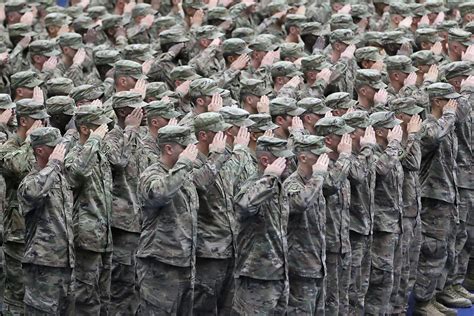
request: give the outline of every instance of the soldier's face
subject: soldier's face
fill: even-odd
[[[12,24],[19,23],[21,19],[22,15],[18,12],[14,11],[15,12],[9,12],[6,14],[7,22],[8,24]]]
[[[424,74],[428,72],[431,65],[419,65],[416,67],[420,70],[416,72],[418,73],[416,74]]]
[[[461,89],[461,84],[463,80],[467,79],[467,76],[459,76],[452,78],[447,81],[455,88],[456,92],[458,92],[459,93]]]
[[[466,14],[463,18],[463,19],[466,24],[472,21],[474,21],[474,13],[470,13]]]
[[[10,111],[12,114],[8,122],[7,121],[7,125],[12,125],[15,119],[16,119],[15,114],[15,110],[13,109],[0,109],[0,115],[6,111]]]
[[[351,133],[352,143],[352,148],[353,152],[359,152],[360,150],[360,139],[365,133],[365,129],[361,128],[357,128]]]

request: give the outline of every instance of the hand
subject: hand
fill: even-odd
[[[272,15],[272,17],[279,20],[280,19],[284,17],[287,13],[286,11],[281,11],[279,12],[278,12]]]
[[[274,51],[270,51],[265,54],[265,55],[262,59],[260,66],[262,67],[265,66],[270,66],[274,63],[275,57],[275,53]]]
[[[94,130],[91,130],[91,136],[94,135],[98,136],[101,139],[103,139],[105,135],[106,135],[108,131],[108,127],[107,124],[103,124]]]
[[[82,66],[83,62],[85,61],[86,53],[84,49],[85,48],[80,48],[76,53],[73,58],[73,64],[77,66]]]
[[[437,41],[439,42],[437,42],[432,46],[430,50],[434,53],[433,54],[437,55],[441,55],[443,51],[443,47],[441,42]]]
[[[151,59],[146,61],[142,64],[142,71],[144,75],[147,75],[151,69],[152,66],[154,61],[155,60]]]
[[[461,90],[466,87],[474,87],[474,76],[469,76],[464,80],[462,80],[461,85]]]
[[[198,150],[195,144],[189,144],[181,153],[179,156],[179,158],[185,158],[189,160],[194,163],[196,161],[198,153]]]
[[[387,91],[383,88],[382,89],[378,89],[380,90],[374,95],[374,103],[377,104],[386,104],[388,99],[388,95]]]
[[[38,128],[43,126],[42,121],[40,120],[36,120],[28,130],[27,129],[26,136],[29,136],[32,132]]]
[[[189,80],[187,80],[183,82],[178,86],[176,87],[175,91],[179,93],[184,96],[188,94],[191,81]]]
[[[285,87],[293,88],[297,88],[300,84],[302,81],[301,77],[297,76],[295,76],[291,78],[284,86]]]
[[[9,59],[9,55],[7,51],[6,51],[0,54],[0,64],[5,65],[7,62],[8,64]]]
[[[178,120],[175,118],[173,118],[169,120],[167,126],[177,126],[178,124]]]
[[[352,139],[350,134],[348,133],[347,133],[343,135],[342,136],[341,140],[337,147],[337,149],[338,153],[346,153],[350,154],[352,151]]]
[[[92,106],[95,106],[101,108],[103,105],[102,101],[98,99],[94,100],[91,103]]]
[[[219,93],[215,93],[212,97],[210,104],[209,103],[208,108],[209,112],[219,112],[220,110],[223,106],[223,99]]]
[[[247,148],[250,140],[250,133],[249,133],[247,128],[245,127],[240,127],[240,128],[237,135],[234,140],[234,146],[237,145],[241,145]]]
[[[361,19],[357,24],[359,33],[360,32],[361,33],[365,32],[369,24],[369,20],[366,18]]]
[[[178,55],[185,46],[184,43],[179,43],[170,47],[168,51],[170,53],[174,56],[178,56]]]
[[[404,19],[400,21],[398,26],[401,27],[406,28],[410,28],[412,24],[413,20],[413,18],[409,16],[410,17],[405,17]]]
[[[209,9],[215,8],[218,4],[218,0],[209,0],[209,4],[208,2],[207,7]]]
[[[128,126],[135,127],[139,127],[142,121],[143,116],[143,112],[142,108],[136,108],[132,110],[132,111],[125,119],[125,125]]]
[[[200,9],[195,12],[195,13],[191,18],[191,24],[196,27],[198,27],[202,25],[204,17],[204,13],[202,9]]]
[[[329,84],[331,75],[332,75],[332,71],[330,69],[324,68],[326,69],[322,69],[316,76],[316,80],[322,80],[327,84]]]
[[[59,143],[61,144],[56,145],[53,151],[50,155],[48,160],[51,161],[55,160],[60,162],[61,164],[64,160],[66,149],[65,144]]]
[[[372,126],[368,126],[365,131],[364,136],[363,135],[360,139],[360,143],[361,147],[364,147],[370,145],[375,145],[376,143],[375,131],[374,130]]]
[[[258,113],[263,113],[268,114],[270,113],[269,104],[270,106],[270,101],[268,97],[268,96],[265,95],[261,97],[259,102],[257,102],[257,109]]]
[[[29,35],[24,37],[18,42],[17,46],[18,45],[24,49],[28,47],[31,41],[31,35],[30,37]]]
[[[209,147],[209,151],[212,152],[223,153],[225,149],[227,136],[222,132],[218,132],[214,137],[213,141],[212,142]]]
[[[217,38],[213,40],[209,45],[209,46],[213,46],[216,47],[220,46],[222,41],[221,40],[220,38]]]
[[[140,24],[146,28],[146,29],[150,29],[150,28],[153,24],[154,20],[154,16],[150,14],[148,14],[141,20]]]
[[[34,17],[33,13],[28,11],[27,13],[26,11],[20,19],[20,22],[28,25],[32,25],[33,23]]]
[[[456,112],[458,105],[457,101],[453,99],[450,99],[447,104],[443,107],[443,113],[449,110],[449,111],[453,111]]]
[[[304,130],[304,126],[302,120],[297,116],[296,116],[292,118],[292,122],[290,127],[289,128],[290,132],[301,132]]]
[[[398,125],[396,126],[388,132],[387,139],[390,142],[394,140],[399,141],[399,143],[402,139],[403,133],[402,129],[400,125]]]
[[[51,56],[43,65],[42,71],[54,71],[56,68],[58,61],[56,56]]]
[[[267,166],[264,172],[264,175],[274,175],[278,177],[280,177],[283,173],[287,166],[286,165],[286,159],[281,157],[279,158],[278,158],[272,163]]]
[[[321,36],[317,38],[315,43],[313,47],[313,52],[315,49],[319,50],[323,50],[326,46],[326,42],[324,37]]]
[[[331,111],[329,111],[325,113],[324,117],[326,118],[330,117],[333,117],[333,115]]]
[[[384,68],[384,64],[383,61],[376,61],[371,67],[371,69],[377,70],[381,72],[381,70],[382,72]]]
[[[407,131],[409,134],[413,133],[417,133],[420,131],[421,127],[422,120],[418,114],[414,114],[416,115],[413,115],[407,125]]]
[[[86,9],[88,6],[90,2],[90,0],[81,0],[79,4],[83,9]]]
[[[404,81],[404,85],[405,87],[410,86],[415,86],[416,84],[417,78],[417,74],[414,72],[413,72],[408,75],[408,76]]]
[[[342,7],[342,8],[338,10],[338,14],[348,14],[350,13],[352,8],[350,4],[347,4]]]
[[[274,137],[274,133],[273,130],[268,129],[270,130],[266,130],[263,135],[263,136],[268,137]]]
[[[433,25],[435,25],[436,26],[441,24],[445,19],[445,13],[443,12],[439,12],[433,23]]]
[[[62,25],[58,31],[58,33],[57,31],[58,37],[63,34],[68,33],[70,30],[68,25]]]
[[[312,167],[313,174],[314,173],[319,172],[326,172],[328,169],[329,162],[329,158],[327,154],[325,153],[321,155],[320,155],[317,160],[316,162]]]
[[[6,16],[5,11],[5,7],[4,3],[1,3],[0,6],[0,22],[3,22],[5,20]]]
[[[230,66],[230,68],[234,70],[239,71],[247,67],[248,62],[250,61],[250,56],[249,58],[248,54],[242,54],[244,55],[240,55]]]
[[[342,58],[353,59],[355,50],[356,50],[356,46],[353,44],[351,44],[342,52],[340,57]]]
[[[462,53],[462,60],[465,61],[474,62],[474,45],[470,45],[466,50],[466,51]]]
[[[219,4],[220,4],[225,7],[227,8],[228,7],[233,3],[233,0],[219,0]]]
[[[139,93],[142,97],[143,98],[145,98],[146,94],[146,90],[147,84],[145,80],[144,79],[140,79],[136,82],[135,86],[131,91]]]
[[[298,66],[301,66],[301,62],[303,57],[299,57],[301,58],[296,59],[293,63]]]
[[[6,126],[10,120],[13,114],[13,111],[10,109],[5,109],[0,115],[0,124],[5,124]]]
[[[36,102],[43,104],[44,104],[44,95],[42,89],[38,86],[33,88],[33,95],[32,99]]]
[[[427,73],[425,74],[424,75],[424,81],[426,81],[437,82],[438,78],[439,71],[437,65],[433,64],[435,65],[430,66],[430,67]]]
[[[409,57],[413,52],[413,50],[410,44],[408,43],[403,43],[397,53],[397,55],[404,55]]]
[[[88,44],[93,44],[97,42],[98,38],[98,33],[96,29],[92,28],[91,28],[87,30],[87,31],[84,35],[84,42]],[[115,35],[115,38],[117,38],[117,31]]]
[[[424,15],[420,20],[418,23],[418,27],[423,26],[421,25],[426,25],[426,26],[430,25],[430,23],[429,19],[427,15]]]
[[[131,13],[133,9],[136,5],[136,2],[132,0],[124,6],[124,14],[131,14]]]
[[[115,40],[116,39],[120,37],[124,37],[125,38],[127,37],[125,28],[123,26],[119,26],[118,28],[117,26],[114,36]]]
[[[305,15],[306,13],[306,6],[302,5],[301,7],[300,5],[295,13],[296,14],[301,15]]]

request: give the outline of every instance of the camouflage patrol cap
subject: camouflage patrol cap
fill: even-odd
[[[302,6],[306,4],[307,2],[307,0],[287,0],[287,2],[289,6],[294,8]]]
[[[86,100],[91,101],[102,98],[104,92],[101,86],[85,84],[86,85],[81,85],[74,88],[72,90],[69,97],[73,98],[76,103]]]
[[[114,66],[114,64],[118,62],[122,57],[119,51],[117,50],[110,49],[106,50],[101,50],[94,52],[94,61],[96,66],[105,65]]]
[[[232,38],[225,40],[222,44],[222,50],[224,54],[241,55],[250,53],[252,50],[247,47],[247,43],[243,40],[239,38]]]
[[[44,83],[43,82],[39,77],[37,73],[32,71],[27,70],[29,71],[24,71],[18,72],[12,75],[11,78],[11,87],[14,89],[21,87],[24,87],[32,89],[37,86],[39,86]]]
[[[150,102],[146,108],[146,112],[147,118],[160,117],[162,117],[166,119],[178,118],[181,114],[177,111],[176,111],[172,102],[168,102],[161,100],[159,101],[154,101]]]
[[[221,114],[214,112],[206,112],[198,115],[194,118],[194,128],[196,132],[202,131],[220,132],[224,131],[233,126],[225,122],[223,117]]]
[[[201,9],[204,9],[206,6],[202,0],[184,0],[182,3],[182,7],[185,8]]]
[[[48,93],[48,95],[65,95],[63,96],[69,95],[72,90],[74,87],[73,81],[71,79],[62,77],[56,77],[58,78],[53,78],[47,81],[46,84],[46,89]]]
[[[150,4],[146,3],[137,3],[132,10],[131,14],[133,19],[134,18],[141,16],[152,15],[156,14],[156,10],[154,10]]]
[[[196,143],[196,141],[192,134],[192,132],[190,128],[186,126],[168,125],[163,127],[158,130],[158,135],[157,140],[158,144],[162,144],[175,143],[185,147],[189,146],[188,145]]]
[[[355,82],[357,87],[358,86],[367,85],[377,90],[382,89],[387,87],[387,86],[382,80],[382,76],[380,71],[373,69],[361,69],[356,71]]]
[[[45,16],[44,23],[46,27],[53,26],[59,26],[67,25],[71,23],[71,18],[67,15],[63,13],[57,12],[53,12],[55,13],[50,13]]]
[[[123,20],[122,16],[113,14],[108,14],[102,18],[102,28],[103,30],[107,30],[112,28],[119,27],[123,25]]]
[[[118,109],[127,107],[132,108],[141,108],[147,105],[147,103],[143,102],[142,96],[140,93],[129,91],[122,91],[114,94],[112,98],[112,105],[114,109]]]
[[[474,69],[471,63],[467,61],[458,61],[456,62],[452,62],[448,64],[447,64],[442,68],[442,72],[447,80],[449,80],[456,77],[465,76],[469,76],[474,75]]]
[[[221,93],[222,90],[218,87],[217,83],[213,80],[208,78],[198,78],[200,79],[193,80],[190,85],[189,92],[190,96],[192,97],[207,96],[211,96],[217,93]]]
[[[35,101],[32,99],[23,99],[16,102],[16,112],[18,116],[25,117],[29,117],[36,120],[40,120],[45,119],[49,117],[43,104]]]
[[[459,24],[456,21],[452,20],[446,20],[437,26],[438,31],[443,31],[447,32],[451,29],[455,28],[459,28]]]
[[[461,3],[458,8],[460,13],[461,17],[463,17],[468,14],[473,13],[474,13],[474,2],[470,1],[472,2],[469,2]]]
[[[219,30],[216,26],[212,25],[203,25],[196,29],[195,34],[196,38],[199,39],[216,39],[222,37],[224,34],[219,31]]]
[[[272,42],[269,38],[265,37],[257,36],[259,37],[255,37],[248,47],[252,50],[255,51],[266,51],[264,52],[274,51],[278,46]]]
[[[403,17],[411,16],[410,7],[405,3],[398,3],[392,2],[390,5],[389,12],[390,14],[395,15],[399,15]]]
[[[371,31],[369,32],[365,32],[363,36],[363,40],[366,46],[376,46],[380,47],[384,45],[383,44],[384,33],[380,32]]]
[[[304,109],[306,111],[304,112],[312,113],[320,115],[323,115],[332,110],[331,108],[327,107],[322,99],[311,97],[306,97],[308,98],[304,98],[297,102],[297,106]]]
[[[257,140],[256,152],[263,151],[268,152],[276,157],[289,158],[294,156],[294,154],[288,147],[288,143],[286,140],[274,137],[264,136],[260,136]]]
[[[123,58],[127,60],[135,61],[141,63],[153,59],[156,52],[151,48],[150,44],[131,44],[124,47],[122,53],[123,51]]]
[[[33,32],[31,26],[27,24],[23,23],[16,23],[14,24],[8,25],[8,35],[11,37],[19,37],[32,36],[30,37],[36,36],[36,32]]]
[[[47,14],[56,13],[62,13],[66,15],[69,17],[67,14],[65,14],[66,10],[64,7],[57,5],[52,5],[47,7],[46,8],[46,12]]]
[[[142,65],[134,61],[128,60],[120,60],[116,62],[114,66],[115,70],[115,75],[118,76],[126,76],[131,77],[135,79],[145,79],[146,77],[147,76],[143,75],[142,69]]]
[[[413,53],[410,57],[414,66],[417,67],[421,65],[430,65],[437,64],[437,61],[435,56],[433,52],[429,50],[422,50],[415,53]]]
[[[24,0],[10,0],[5,2],[5,13],[14,12],[25,13],[27,9],[27,2]]]
[[[281,12],[286,11],[290,8],[286,0],[272,0],[271,2],[267,4],[266,9],[269,16],[270,14],[270,16],[278,12]]]
[[[418,28],[415,33],[415,38],[416,42],[425,42],[434,43],[442,40],[438,35],[438,30],[431,28]]]
[[[265,113],[261,113],[259,114],[251,114],[249,117],[255,124],[249,127],[249,131],[254,133],[263,132],[269,130],[273,130],[278,128],[279,126],[273,123],[270,115]]]
[[[248,78],[244,78],[240,80],[240,82],[241,87],[240,92],[241,95],[252,95],[260,97],[268,94],[272,91],[266,85],[265,81],[258,79]]]
[[[395,114],[404,113],[409,115],[413,115],[421,113],[424,109],[423,108],[416,105],[416,101],[414,98],[410,97],[400,97],[402,98],[397,98],[392,100],[389,102],[389,106],[390,110],[394,112]]]
[[[109,124],[112,120],[107,117],[105,113],[103,108],[99,107],[89,104],[82,106],[78,107],[76,112],[75,117],[76,126],[92,124],[93,125],[99,126],[103,124]]]
[[[413,16],[420,17],[421,17],[427,14],[428,13],[424,5],[420,3],[412,3],[408,4],[410,11],[411,13],[412,11]]]
[[[184,81],[189,80],[193,80],[197,79],[202,77],[201,76],[197,74],[195,69],[191,66],[186,65],[184,66],[179,66],[172,69],[169,75],[171,80],[173,81],[178,80]]]
[[[405,37],[405,33],[401,31],[390,31],[388,32],[383,33],[382,43],[385,45],[390,44],[400,44],[409,43],[410,41],[411,40]]]
[[[59,36],[59,45],[62,47],[69,47],[77,50],[84,47],[84,45],[82,41],[82,37],[80,34],[74,33],[64,33]]]
[[[39,127],[33,131],[30,135],[31,146],[34,147],[45,145],[44,146],[54,147],[59,144],[62,140],[62,136],[59,129],[52,127]]]
[[[434,83],[426,87],[426,91],[428,94],[430,98],[435,98],[454,99],[459,98],[461,95],[455,91],[454,87],[451,84],[438,82],[439,83]]]
[[[351,127],[346,124],[343,118],[339,117],[324,117],[316,122],[315,126],[315,131],[316,135],[321,136],[326,136],[332,134],[338,135],[342,135],[353,132],[354,128]]]
[[[303,73],[299,71],[296,65],[291,62],[287,61],[281,61],[274,63],[271,67],[271,75],[273,78],[278,77],[288,77],[301,76]]]
[[[448,31],[448,41],[453,42],[458,42],[466,46],[471,46],[474,42],[471,38],[471,33],[459,28],[453,28]]]
[[[391,4],[392,0],[374,0],[372,1],[375,5],[376,3],[387,4],[387,5]]]
[[[304,50],[304,44],[296,43],[284,43],[280,45],[280,58],[283,60],[287,58],[300,58],[306,56],[306,54]]]
[[[331,94],[327,96],[325,100],[325,104],[329,107],[333,109],[348,109],[355,106],[357,103],[357,101],[352,99],[349,93],[345,92],[337,92]]]
[[[330,43],[341,42],[347,45],[356,44],[358,43],[358,41],[355,37],[355,35],[352,30],[348,29],[339,29],[332,31],[330,34]]]
[[[243,127],[249,127],[255,124],[250,118],[249,120],[249,112],[243,109],[235,107],[225,106],[220,109],[219,112],[222,116],[224,118],[225,122],[234,126]]]
[[[379,49],[376,47],[372,46],[369,46],[365,47],[357,48],[354,54],[355,57],[357,62],[361,62],[365,60],[368,61],[379,61],[383,60],[383,56],[381,55]]]
[[[54,115],[61,114],[70,115],[70,116],[74,115],[76,107],[74,101],[71,97],[67,96],[53,96],[55,97],[48,98],[46,101],[46,110],[49,115]]]
[[[301,25],[307,21],[307,20],[306,16],[297,14],[288,14],[286,17],[285,23],[285,27],[295,26],[297,27],[301,27]]]
[[[159,99],[165,96],[165,95],[169,95],[171,92],[165,82],[152,82],[147,85],[146,90],[146,97],[153,97]]]
[[[83,8],[80,6],[70,6],[66,8],[64,12],[70,17],[73,19],[75,19],[80,16],[83,15]]]
[[[327,56],[322,54],[315,54],[308,56],[301,59],[301,70],[305,73],[309,71],[320,71],[326,68],[329,69],[332,65],[328,62],[327,61]]]
[[[270,112],[271,116],[284,115],[295,116],[299,116],[305,112],[305,109],[301,108],[297,106],[297,101],[294,99],[287,97],[279,97],[272,99],[270,102]]]
[[[324,27],[321,23],[317,22],[306,22],[301,25],[300,30],[301,35],[310,35],[321,36],[326,35],[329,33],[325,25]]]
[[[380,112],[376,112],[371,114],[369,118],[369,122],[372,127],[375,128],[385,128],[390,129],[402,123],[403,122],[395,117],[395,113],[390,111],[382,111]]]
[[[86,31],[94,26],[94,24],[93,20],[89,17],[85,15],[81,15],[74,19],[74,20],[72,24],[73,28],[76,32],[82,31]]]
[[[107,14],[107,10],[104,6],[100,6],[100,5],[98,6],[92,6],[88,7],[86,11],[88,16],[89,16],[94,20],[99,18],[102,17]]]
[[[211,20],[216,20],[225,21],[230,20],[232,19],[227,8],[221,6],[217,6],[213,8],[211,8],[208,10],[207,15],[208,21]]]
[[[168,44],[184,43],[189,41],[189,37],[187,37],[186,32],[185,30],[179,27],[173,27],[173,28],[166,30],[162,31],[159,35],[161,45]]]
[[[444,1],[442,0],[427,0],[425,3],[425,7],[429,12],[434,13],[436,13],[445,12],[449,10],[444,6]]]
[[[385,61],[386,66],[388,72],[393,71],[400,71],[405,73],[409,73],[418,71],[418,69],[417,68],[412,66],[412,62],[410,57],[402,55],[397,55],[393,56],[388,56]]]
[[[302,135],[296,138],[293,143],[294,152],[298,154],[302,152],[310,152],[318,156],[327,153],[331,152],[332,150],[325,146],[325,138],[320,136],[310,135]]]
[[[351,16],[357,18],[361,19],[370,17],[371,15],[371,14],[367,5],[365,4],[352,4],[351,11]]]
[[[29,51],[31,56],[37,55],[44,56],[48,57],[57,56],[61,53],[57,49],[56,42],[52,40],[36,40],[32,42],[31,42],[29,46]]]
[[[464,26],[464,30],[471,33],[472,34],[474,34],[474,21],[472,21],[468,23]]]
[[[0,93],[0,109],[3,110],[12,109],[16,107],[16,105],[12,100],[9,94]]]
[[[368,127],[369,125],[369,115],[367,111],[360,110],[356,110],[351,112],[346,113],[341,117],[345,122],[347,125],[355,129],[356,128],[360,128],[364,129]]]
[[[247,42],[248,41],[249,42],[254,38],[255,34],[255,30],[251,28],[247,27],[240,27],[235,29],[234,29],[231,34],[232,38],[239,38]]]
[[[332,15],[329,21],[331,31],[348,29],[353,31],[357,30],[357,26],[353,21],[352,16],[348,14],[342,14],[338,13]]]
[[[168,29],[176,25],[177,23],[176,19],[174,17],[168,16],[162,16],[155,19],[153,27],[159,30],[162,29]]]

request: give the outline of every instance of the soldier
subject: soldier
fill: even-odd
[[[349,93],[343,92],[338,92],[330,94],[326,97],[325,102],[326,106],[327,106],[332,109],[332,114],[335,116],[341,116],[345,114],[349,109],[354,109],[357,103],[357,101],[353,100],[350,95]]]
[[[306,83],[300,94],[301,97],[312,97],[323,98],[325,90],[330,81],[331,71],[330,72],[331,64],[327,62],[326,56],[319,54],[315,54],[301,59],[301,69],[304,74]]]
[[[385,89],[387,86],[382,80],[380,71],[372,69],[361,69],[356,72],[354,87],[356,92],[358,96],[358,102],[356,109],[364,110],[370,113],[377,111],[386,107],[387,99],[387,93]]]
[[[293,156],[292,152],[287,149],[287,142],[281,139],[262,136],[257,141],[256,154],[258,162],[258,172],[245,183],[235,198],[235,204],[238,227],[235,276],[236,282],[233,306],[233,312],[240,314],[266,314],[271,313],[284,314],[288,303],[288,248],[286,234],[289,212],[288,197],[283,194],[281,180],[285,177],[286,159]]]
[[[74,295],[72,287],[73,278],[72,271],[74,267],[74,254],[72,217],[73,197],[63,173],[63,164],[66,148],[61,142],[61,135],[58,129],[50,127],[42,127],[35,130],[30,134],[31,144],[36,160],[35,168],[22,180],[18,189],[18,200],[20,212],[25,217],[25,251],[22,260],[25,284],[25,294],[24,298],[25,314],[29,315],[35,314],[71,315],[74,313]]]
[[[242,78],[240,81],[240,95],[241,107],[245,110],[252,114],[259,114],[259,102],[261,102],[263,96],[267,96],[271,91],[266,85],[264,81],[259,79],[253,79]]]
[[[394,98],[398,95],[405,96],[404,91],[408,86],[414,86],[416,83],[416,73],[418,69],[412,66],[411,58],[401,55],[396,56],[389,56],[385,62],[387,67],[387,71],[389,80],[389,85],[387,91],[389,94],[389,100]]]
[[[329,159],[326,153],[331,151],[324,144],[324,138],[311,135],[306,135],[294,142],[294,149],[299,162],[297,171],[288,177],[283,184],[283,188],[288,198],[289,208],[288,237],[288,257],[290,292],[288,307],[288,314],[324,315],[325,309],[325,280],[326,275],[325,260],[325,220],[326,214],[324,197],[322,193],[323,184],[327,171]]]
[[[382,60],[383,62],[383,56],[381,55],[378,47],[367,46],[359,48],[355,51],[354,56],[356,59],[357,64],[360,69],[376,69],[383,65]]]
[[[309,134],[314,135],[315,133],[315,129],[314,127],[317,122],[327,114],[325,113],[331,112],[332,109],[329,107],[327,107],[324,101],[320,99],[311,97],[306,97],[308,98],[304,98],[297,102],[297,106],[301,108],[305,109],[305,111],[300,117],[303,123],[304,128]]]
[[[49,121],[51,126],[58,128],[63,136],[62,141],[67,151],[73,147],[79,139],[79,135],[75,126],[73,118],[75,113],[76,108],[73,99],[69,97],[65,96],[56,96],[58,97],[53,97],[46,100],[46,111],[50,116]]]
[[[215,74],[215,79],[223,89],[227,89],[231,91],[231,95],[234,99],[238,99],[240,95],[240,87],[239,80],[242,70],[246,68],[250,60],[249,54],[251,53],[251,49],[248,48],[246,42],[240,39],[232,38],[224,41],[222,44],[223,57],[226,65],[225,70],[218,74]]]
[[[65,33],[60,35],[58,40],[62,53],[62,57],[58,64],[55,72],[55,76],[59,76],[68,78],[72,80],[76,86],[77,86],[83,83],[85,78],[84,77],[83,65],[86,58],[86,53],[84,49],[84,45],[82,41],[82,36],[76,33]]]
[[[290,81],[290,79],[296,76],[301,76],[302,74],[298,69],[296,65],[290,62],[286,61],[280,61],[274,63],[271,67],[270,72],[270,76],[268,80],[273,83],[273,90],[275,94],[278,94],[282,87]]]
[[[193,48],[193,58],[190,59],[189,64],[196,69],[196,71],[206,77],[210,77],[217,73],[222,72],[225,68],[219,48],[221,41],[220,39],[224,34],[219,31],[217,27],[209,25],[205,25],[198,28],[194,31],[196,44]]]
[[[300,121],[299,116],[303,114],[305,110],[299,107],[297,107],[295,99],[284,97],[279,97],[271,100],[270,105],[270,114],[274,123],[280,127],[274,131],[276,137],[287,140],[289,138],[291,133],[294,128],[298,128],[300,126],[295,126],[295,119]]]
[[[109,163],[103,147],[103,139],[108,130],[107,124],[111,121],[103,115],[103,109],[92,105],[83,105],[77,110],[75,118],[76,127],[79,133],[79,140],[66,156],[65,161],[66,174],[74,195],[73,221],[74,227],[74,243],[76,254],[75,277],[76,277],[75,288],[76,311],[77,315],[98,315],[109,311],[112,255],[111,215],[112,207],[112,176]]]
[[[24,247],[25,227],[24,220],[18,209],[17,189],[21,181],[28,173],[31,170],[34,163],[34,157],[30,146],[26,141],[27,136],[34,130],[42,125],[48,116],[43,105],[36,102],[30,99],[25,99],[16,103],[16,112],[18,127],[15,134],[6,142],[0,148],[0,169],[6,184],[6,201],[4,213],[4,240],[3,249],[5,253],[5,277],[4,310],[7,313],[16,313],[20,314],[24,312],[23,302],[24,292],[23,274],[21,264],[24,252]]]
[[[429,73],[431,66],[438,64],[437,56],[432,51],[428,50],[421,50],[413,54],[409,57],[412,59],[412,65],[418,69],[417,74],[416,86],[420,89],[425,81],[425,75]],[[427,83],[430,84],[437,80],[437,78],[430,78],[433,82]]]
[[[394,259],[396,251],[401,245],[399,241],[402,230],[401,218],[403,213],[402,197],[403,171],[398,154],[401,147],[402,131],[400,125],[401,121],[395,118],[394,112],[381,111],[371,114],[369,121],[375,132],[377,143],[374,151],[376,176],[374,199],[374,218],[371,271],[369,286],[365,299],[365,312],[372,315],[389,312],[390,295],[393,289],[394,273]]]
[[[53,78],[47,81],[46,84],[46,95],[48,98],[56,96],[68,96],[71,92],[74,87],[74,84],[72,80],[68,78],[58,77],[60,78]]]
[[[3,141],[0,141],[0,145],[7,140],[12,137],[15,131],[16,123],[15,110],[16,104],[13,102],[8,94],[0,94],[0,138]]]
[[[325,117],[316,122],[315,127],[315,131],[316,135],[324,137],[326,146],[333,151],[328,154],[330,160],[329,165],[329,173],[326,179],[323,193],[326,199],[326,262],[327,270],[326,313],[329,315],[347,315],[349,311],[349,302],[348,291],[349,293],[351,259],[349,235],[349,211],[350,185],[347,178],[351,165],[351,159],[352,143],[349,133],[354,132],[353,128],[346,125],[343,119],[338,117]]]
[[[11,92],[12,98],[15,102],[24,99],[31,99],[34,94],[34,88],[43,84],[43,82],[38,76],[35,72],[29,71],[24,71],[22,72],[18,72],[11,76]]]
[[[81,107],[82,105],[89,104],[96,100],[102,100],[104,93],[100,86],[90,85],[81,85],[72,89],[69,95],[74,101],[77,107]]]
[[[458,28],[451,28],[448,32],[448,57],[451,62],[457,61],[461,61],[463,53],[468,49],[466,48],[473,44],[471,40],[471,33]]]
[[[60,55],[60,51],[56,48],[56,42],[51,40],[37,40],[30,43],[29,47],[30,63],[30,70],[36,72],[41,79],[41,80],[46,81],[52,78],[55,74],[56,68],[58,61],[58,55]]]

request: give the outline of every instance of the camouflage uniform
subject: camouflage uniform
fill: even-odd
[[[288,248],[286,236],[289,212],[288,197],[283,194],[282,185],[278,177],[270,174],[263,175],[261,171],[246,182],[235,198],[235,205],[239,228],[237,237],[236,264],[235,272],[236,282],[233,311],[239,314],[284,314],[288,303]],[[287,142],[281,139],[261,136],[257,142],[257,151],[262,150],[269,152],[276,157],[290,157],[294,155],[287,147]]]
[[[349,235],[350,216],[349,214],[350,192],[350,184],[348,178],[352,159],[351,155],[342,153],[338,156],[337,160],[330,160],[329,167],[329,171],[324,185],[323,192],[326,199],[326,261],[327,271],[326,314],[331,315],[347,315],[349,311],[349,294],[351,259],[351,253]],[[345,124],[344,119],[337,117],[321,118],[315,125],[316,134],[320,136],[327,136],[331,134],[341,136],[354,130],[353,128]]]
[[[315,172],[310,178],[306,178],[297,170],[284,181],[283,188],[289,200],[290,212],[288,227],[288,256],[290,292],[287,314],[292,315],[306,314],[311,315],[325,315],[325,280],[326,276],[325,257],[325,224],[326,220],[325,201],[322,190],[326,172]],[[295,153],[304,152],[309,152],[316,155],[331,151],[324,146],[323,137],[312,136],[304,136],[294,142]]]
[[[60,60],[57,65],[57,69],[55,72],[55,77],[59,76],[71,79],[77,87],[84,82],[83,64],[77,64],[65,65],[64,61]],[[65,33],[61,35],[60,34],[58,42],[60,47],[63,48],[67,47],[76,50],[78,50],[85,47],[82,41],[82,36],[78,34],[74,33]]]
[[[374,197],[374,229],[372,247],[372,263],[369,287],[366,296],[365,312],[374,315],[388,312],[391,292],[393,288],[394,274],[394,256],[401,246],[400,237],[402,230],[402,222],[403,204],[402,200],[403,170],[398,155],[401,144],[396,140],[391,140],[384,150],[380,145],[375,147],[375,155],[376,179]],[[369,121],[374,129],[381,128],[391,129],[402,122],[396,119],[393,112],[378,112],[371,114]]]
[[[51,57],[60,55],[60,51],[56,47],[57,45],[55,41],[51,40],[37,40],[30,43],[29,48],[29,53],[31,57],[36,55],[41,56],[47,57]],[[57,68],[53,70],[45,69],[39,69],[34,66],[32,62],[29,68],[30,71],[36,72],[40,79],[46,82],[48,80],[54,77],[60,77],[61,75],[57,72]]]
[[[112,206],[112,176],[110,166],[100,138],[92,135],[83,143],[79,142],[70,150],[65,159],[65,166],[67,178],[71,185],[74,195],[73,221],[74,233],[74,243],[76,251],[76,263],[75,267],[76,277],[75,287],[76,303],[76,313],[80,315],[96,315],[109,312],[112,250],[111,218]],[[75,121],[77,126],[86,125],[100,126],[111,121],[103,115],[103,109],[90,105],[82,105],[76,113]]]
[[[6,142],[0,147],[0,162],[1,172],[5,180],[6,185],[6,202],[4,216],[4,241],[3,248],[5,255],[5,278],[4,309],[5,313],[23,313],[24,308],[23,305],[24,289],[23,274],[21,264],[23,258],[24,250],[25,225],[24,220],[18,208],[17,190],[21,181],[28,173],[32,168],[34,161],[33,153],[28,143],[15,134]],[[17,116],[38,119],[44,119],[48,117],[43,105],[37,103],[30,99],[25,99],[17,102],[16,110]]]
[[[170,170],[160,161],[147,168],[141,175],[138,190],[142,208],[142,223],[140,239],[137,254],[137,269],[138,285],[140,289],[140,300],[139,315],[191,315],[193,303],[193,294],[195,270],[195,255],[196,247],[198,198],[196,190],[193,184],[191,173],[193,169],[193,163],[185,158],[180,158]],[[157,139],[161,143],[175,143],[184,147],[193,142],[190,129],[186,127],[176,126],[168,126],[161,129]]]
[[[74,295],[72,291],[72,270],[74,266],[74,253],[72,223],[72,213],[73,197],[63,173],[62,163],[56,160],[50,160],[44,168],[37,166],[23,179],[18,189],[19,208],[21,213],[25,218],[25,252],[22,260],[25,283],[25,315],[72,315],[74,310]],[[47,127],[37,129],[30,134],[32,148],[43,145],[53,147],[61,142],[61,135],[59,129]]]

